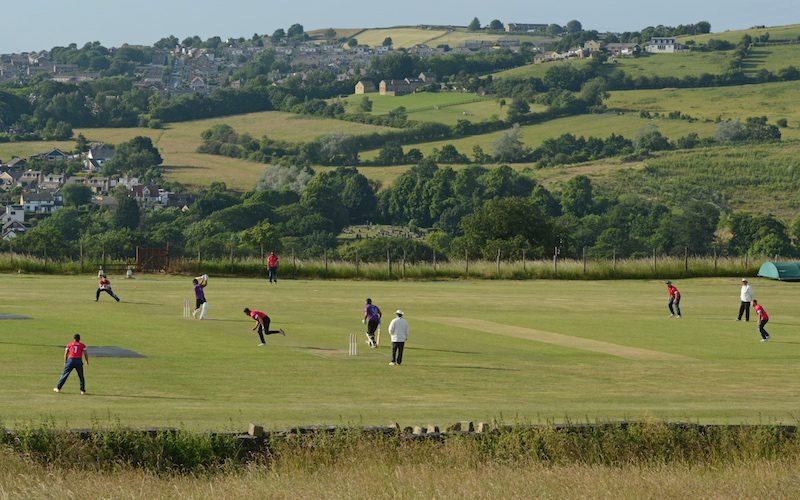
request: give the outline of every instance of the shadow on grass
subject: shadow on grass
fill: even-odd
[[[478,352],[468,351],[451,350],[443,349],[437,349],[429,348],[413,347],[410,346],[405,348],[406,350],[421,351],[441,352],[461,354],[482,354]]]
[[[492,367],[483,366],[467,365],[420,365],[411,363],[415,366],[430,368],[438,368],[453,369],[474,370],[497,371],[509,371],[513,372],[520,371],[519,369],[510,368]]]
[[[37,344],[17,342],[0,341],[0,344],[14,345],[21,346],[44,347],[51,348],[58,348],[63,349],[67,346],[63,345],[41,344]]]
[[[200,401],[208,401],[208,398],[187,397],[165,396],[150,396],[142,395],[120,394],[103,393],[91,392],[87,392],[87,396],[121,398],[145,399],[166,400],[177,400]]]

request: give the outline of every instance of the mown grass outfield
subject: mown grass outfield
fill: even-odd
[[[546,421],[656,418],[708,422],[796,422],[800,381],[796,376],[800,345],[800,314],[796,308],[798,284],[754,281],[754,290],[771,315],[772,343],[760,344],[754,321],[737,323],[739,279],[675,280],[683,296],[683,320],[667,320],[665,286],[659,281],[471,281],[419,282],[284,281],[273,287],[261,279],[223,279],[212,276],[207,291],[210,318],[203,322],[181,319],[181,299],[192,296],[190,278],[139,276],[135,281],[111,277],[121,304],[104,297],[94,303],[94,277],[3,275],[0,279],[0,312],[32,316],[31,320],[0,321],[0,340],[6,361],[0,368],[3,424],[10,427],[52,419],[57,426],[80,427],[98,423],[140,426],[184,426],[190,429],[240,429],[251,421],[275,428],[306,424],[446,423],[462,419]],[[116,346],[140,352],[145,358],[93,358],[87,370],[89,396],[79,396],[75,373],[59,395],[51,392],[62,367],[62,346],[78,331],[89,346]],[[390,367],[386,328],[395,308],[404,309],[412,329],[403,367]],[[381,349],[369,350],[363,342],[362,304],[368,295],[386,312]],[[260,348],[242,306],[264,309],[288,335],[268,337],[268,347]],[[359,356],[347,357],[348,333],[359,332]]]

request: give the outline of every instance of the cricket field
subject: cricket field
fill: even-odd
[[[399,282],[282,280],[275,286],[262,279],[210,278],[206,293],[209,304],[207,320],[183,319],[183,299],[194,299],[191,278],[176,276],[108,276],[122,301],[116,304],[106,293],[94,302],[96,282],[92,276],[1,275],[0,280],[0,317],[23,316],[31,319],[0,319],[2,425],[13,428],[44,422],[67,428],[96,426],[179,427],[195,430],[243,430],[250,421],[274,428],[321,424],[448,424],[459,420],[521,422],[601,421],[654,419],[726,423],[796,423],[800,405],[800,320],[798,284],[753,280],[754,293],[770,315],[771,342],[761,343],[755,320],[737,322],[739,279],[673,279],[682,293],[683,319],[668,319],[666,286],[660,281],[461,281]],[[87,346],[119,347],[144,357],[92,357],[86,371],[88,395],[80,396],[75,372],[59,395],[51,391],[63,367],[63,346],[78,332]],[[395,309],[404,310],[411,329],[402,367],[389,366],[390,342],[387,327]],[[369,350],[361,321],[365,297],[371,297],[384,313],[381,347]],[[252,320],[241,312],[244,306],[265,311],[287,336],[269,335],[266,347],[259,347]],[[358,332],[358,356],[348,356],[349,333]]]

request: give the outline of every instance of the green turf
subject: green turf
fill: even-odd
[[[622,114],[606,113],[594,115],[581,115],[555,119],[540,124],[530,125],[520,127],[520,138],[525,145],[534,148],[540,146],[544,140],[557,137],[567,133],[587,137],[591,136],[605,138],[614,133],[622,135],[633,140],[637,133],[646,127],[655,126],[665,135],[671,139],[676,139],[691,132],[696,132],[702,137],[712,136],[716,128],[715,123],[689,122],[685,120],[653,119],[646,119],[639,117],[638,113],[628,113]],[[453,144],[460,152],[471,156],[474,145],[480,145],[486,153],[491,154],[494,142],[508,132],[504,130],[475,136],[404,146],[405,150],[411,147],[419,148],[426,156],[435,148],[441,149],[445,144]],[[362,159],[372,159],[377,156],[378,150],[362,152]]]
[[[725,40],[734,43],[739,42],[745,34],[749,34],[753,38],[769,33],[771,41],[780,40],[797,40],[800,36],[800,24],[792,24],[794,25],[777,26],[762,28],[753,28],[742,30],[737,30],[699,35],[678,37],[678,41],[682,43],[692,40],[699,44],[706,44],[710,39]]]
[[[517,418],[531,420],[658,418],[710,421],[795,421],[800,383],[795,362],[800,354],[800,315],[796,307],[797,285],[756,280],[753,287],[772,316],[773,343],[759,344],[754,323],[735,323],[739,285],[736,279],[677,281],[684,296],[685,320],[667,320],[664,285],[656,281],[558,282],[455,281],[394,283],[284,280],[272,288],[263,280],[211,278],[208,289],[209,319],[202,322],[181,319],[181,301],[192,294],[188,277],[140,277],[133,281],[111,278],[123,302],[117,304],[104,297],[95,304],[93,277],[54,277],[5,275],[0,293],[1,312],[30,315],[31,321],[2,321],[0,337],[6,361],[0,369],[3,424],[13,426],[52,417],[58,425],[78,426],[118,421],[127,425],[180,425],[200,429],[241,428],[253,420],[269,427],[325,423],[450,422],[462,419]],[[146,355],[144,359],[93,358],[87,370],[89,396],[79,397],[74,374],[61,395],[51,392],[61,369],[62,347],[77,330],[89,345],[120,346]],[[591,339],[610,343],[612,349],[637,348],[655,352],[656,359],[621,357],[576,347],[550,344],[500,333],[504,324],[560,334],[569,342]],[[381,349],[368,350],[360,333],[359,357],[346,357],[349,332],[360,332],[364,297],[371,296],[387,315]],[[403,367],[388,367],[388,316],[397,307],[404,308],[412,328]],[[271,336],[266,348],[260,348],[241,307],[262,307],[288,336]],[[486,321],[499,325],[481,331],[434,319],[441,317]]]
[[[714,120],[739,118],[743,120],[751,116],[767,116],[772,123],[781,118],[787,118],[790,128],[781,130],[785,138],[800,138],[800,109],[796,106],[800,82],[792,81],[727,87],[678,89],[619,91],[612,92],[606,103],[609,108],[636,111],[644,110],[665,113],[677,110],[696,118]]]

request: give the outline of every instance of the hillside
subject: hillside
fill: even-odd
[[[760,28],[754,28],[739,30],[734,30],[722,32],[699,35],[678,37],[680,42],[685,43],[689,41],[693,41],[698,44],[706,44],[710,39],[725,40],[735,44],[746,34],[754,38],[769,33],[770,39],[772,41],[798,40],[800,36],[800,24],[791,24],[793,25],[776,26]]]
[[[730,87],[685,89],[642,90],[612,92],[606,103],[609,108],[631,111],[645,110],[653,112],[668,113],[672,111],[680,111],[693,117],[706,120],[744,118],[750,116],[767,116],[772,123],[782,118],[789,120],[789,128],[782,129],[783,136],[787,138],[800,138],[800,110],[797,106],[797,97],[800,92],[800,82],[794,82],[781,82]]]
[[[482,40],[495,42],[501,39],[515,39],[542,42],[552,40],[553,38],[523,34],[512,34],[485,32],[471,32],[459,27],[445,28],[397,27],[385,28],[366,29],[349,36],[355,36],[360,45],[367,45],[372,47],[381,46],[387,37],[392,38],[393,48],[408,48],[419,44],[423,44],[435,47],[441,45],[448,45],[452,47],[462,46],[466,41]]]
[[[622,114],[608,113],[597,115],[580,115],[551,120],[544,123],[520,127],[520,138],[525,145],[534,148],[540,145],[544,140],[568,133],[580,136],[606,137],[612,133],[620,134],[632,139],[637,132],[649,126],[655,126],[667,137],[674,139],[691,132],[696,132],[702,136],[713,135],[715,127],[714,123],[698,122],[691,123],[683,120],[653,119],[644,119],[633,113]],[[471,155],[473,146],[479,145],[487,152],[491,152],[493,143],[507,132],[505,130],[491,133],[457,139],[416,144],[412,146],[421,150],[423,154],[430,154],[434,148],[440,148],[446,144],[452,144],[462,153]],[[369,151],[361,155],[366,159],[370,159],[377,155],[377,151]]]

